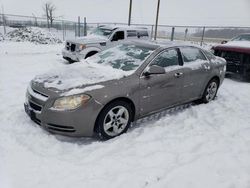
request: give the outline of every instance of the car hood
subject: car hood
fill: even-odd
[[[250,41],[230,41],[225,44],[221,44],[213,47],[213,49],[222,50],[232,51],[244,53],[250,53]]]
[[[130,71],[124,71],[112,68],[113,67],[94,63],[89,63],[85,60],[86,61],[76,63],[69,65],[64,68],[53,70],[47,73],[37,76],[32,80],[33,84],[58,93],[63,93],[63,95],[71,95],[79,93],[86,91],[97,89],[104,87],[106,81],[117,80],[130,75],[134,73]]]
[[[80,37],[76,39],[68,40],[66,41],[68,42],[80,44],[89,44],[100,43],[107,42],[108,40],[108,38],[96,35],[91,34],[91,35],[86,36],[84,37]]]

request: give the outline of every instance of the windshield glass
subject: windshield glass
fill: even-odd
[[[97,27],[99,28],[94,29],[91,33],[91,34],[96,35],[102,36],[107,38],[111,35],[112,31],[111,29],[103,28]]]
[[[129,71],[136,70],[143,62],[153,51],[154,50],[149,48],[133,45],[128,45],[122,44],[124,45],[119,45],[115,47],[105,50],[87,59],[87,62],[92,63],[96,63],[111,66],[116,69],[119,69],[125,71]]]
[[[246,34],[244,35],[240,35],[232,39],[232,41],[250,41],[250,34]]]

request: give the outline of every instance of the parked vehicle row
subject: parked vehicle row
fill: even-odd
[[[205,103],[212,101],[215,97],[219,88],[223,81],[226,68],[226,63],[224,59],[215,56],[206,50],[193,46],[170,43],[164,45],[146,41],[129,41],[111,48],[106,49],[87,59],[67,66],[63,69],[59,70],[54,70],[47,74],[38,76],[31,81],[26,94],[25,110],[32,120],[50,132],[70,136],[90,136],[97,134],[102,138],[109,139],[118,136],[127,131],[133,121],[165,109],[196,100],[199,100]],[[114,38],[115,33],[109,33],[106,31],[101,31],[109,35],[109,39]],[[123,31],[125,36],[129,31]]]

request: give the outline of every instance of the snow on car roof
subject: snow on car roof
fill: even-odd
[[[99,27],[107,29],[114,30],[119,28],[120,29],[126,29],[141,30],[148,30],[148,29],[144,27],[134,26],[119,25],[103,25],[99,26]]]
[[[183,46],[192,46],[200,48],[200,47],[196,46],[198,45],[193,45],[189,43],[180,41],[167,41],[155,40],[157,41],[151,40],[143,40],[136,39],[129,41],[123,43],[127,44],[131,44],[132,43],[138,46],[142,46],[154,50],[161,47],[164,48],[174,47]]]

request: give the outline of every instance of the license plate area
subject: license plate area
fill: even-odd
[[[25,104],[24,106],[25,110],[26,114],[27,113],[31,120],[35,122],[36,124],[41,125],[41,121],[36,117],[36,114],[31,108],[27,107],[29,106]]]

